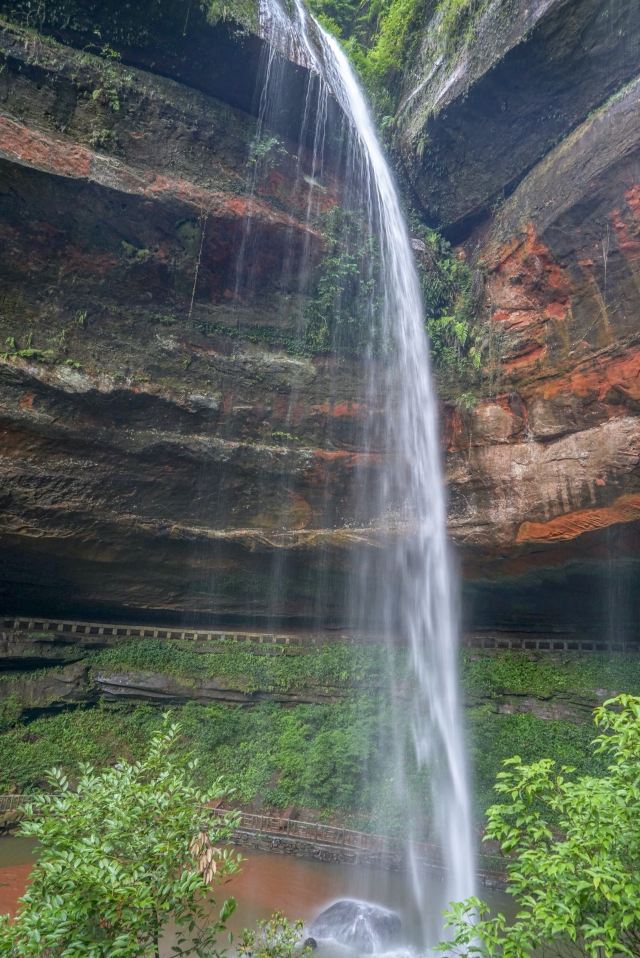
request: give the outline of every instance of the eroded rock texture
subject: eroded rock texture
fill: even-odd
[[[321,253],[320,237],[306,222],[305,150],[291,143],[253,197],[246,196],[256,118],[183,83],[106,58],[91,55],[6,23],[0,37],[2,52],[0,136],[2,295],[0,378],[2,594],[5,607],[124,609],[266,614],[270,608],[274,562],[281,563],[280,553],[323,534],[327,509],[338,526],[346,509],[347,479],[359,462],[352,435],[363,411],[353,399],[353,369],[294,355],[269,344],[290,337],[301,313],[299,269],[312,269]],[[294,564],[280,606],[309,604],[319,574],[311,559],[306,565]],[[247,38],[226,38],[227,56],[245,57]],[[328,208],[337,201],[329,172],[320,195]],[[247,247],[243,272],[235,267],[244,243]],[[327,505],[326,486],[332,480],[336,490]]]
[[[633,0],[528,0],[489,0],[468,4],[472,16],[447,32],[442,27],[437,9],[424,34],[414,69],[409,71],[399,110],[399,140],[405,171],[432,221],[456,237],[463,237],[478,220],[486,220],[494,203],[512,191],[521,179],[563,137],[637,73],[640,12]]]
[[[367,528],[368,515],[354,512],[352,489],[380,465],[380,450],[364,452],[358,439],[365,414],[355,362],[302,355],[290,346],[305,306],[299,272],[311,272],[322,257],[322,238],[304,219],[309,162],[306,145],[291,140],[304,93],[303,71],[284,64],[286,96],[274,124],[284,145],[254,197],[247,198],[261,41],[196,19],[178,30],[171,0],[159,0],[147,24],[119,5],[68,2],[51,5],[33,33],[26,3],[0,4],[3,13],[23,23],[4,23],[0,35],[0,228],[2,271],[0,386],[0,597],[7,611],[124,615],[344,620],[354,551],[375,557],[386,530]],[[441,50],[429,32],[400,110],[399,141],[404,169],[428,221],[444,228],[482,279],[481,306],[490,332],[486,379],[471,411],[449,402],[443,412],[449,474],[451,531],[466,573],[470,624],[517,629],[623,629],[638,618],[632,600],[640,525],[640,334],[640,114],[638,99],[639,6],[631,0],[492,1],[461,44]],[[327,210],[339,200],[340,183],[328,167],[319,194]]]
[[[640,77],[632,78],[606,97],[618,72],[631,66],[627,51],[639,48],[636,4],[599,4],[600,13],[581,35],[582,57],[575,69],[586,69],[603,101],[538,161],[518,164],[519,183],[508,199],[490,211],[484,198],[486,223],[470,232],[462,249],[484,278],[483,304],[490,333],[493,383],[484,383],[487,394],[469,414],[450,410],[447,429],[453,536],[461,543],[469,577],[476,582],[478,616],[518,627],[548,623],[560,628],[593,628],[612,632],[636,629],[636,562],[640,513],[640,422],[638,415],[640,359]],[[562,41],[568,60],[576,18],[589,15],[590,3],[572,5],[547,4],[550,16],[557,6],[554,33],[545,40],[548,60],[553,63],[555,45]],[[623,47],[603,82],[597,26],[606,9],[627,27],[616,34]],[[519,58],[533,56],[541,41],[535,29],[520,39]],[[473,166],[483,160],[496,171],[492,152],[482,148],[466,171],[473,181]],[[541,115],[537,124],[539,134],[557,138]],[[507,70],[510,55],[506,52],[495,70]],[[585,89],[576,78],[574,107]],[[568,126],[576,119],[558,109]],[[503,583],[493,591],[487,579]],[[430,121],[447,128],[445,118]]]

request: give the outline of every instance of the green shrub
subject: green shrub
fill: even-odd
[[[85,764],[73,790],[63,773],[56,769],[47,776],[48,791],[27,803],[19,834],[37,839],[39,846],[38,859],[14,921],[7,916],[0,917],[0,955],[29,958],[83,955],[99,958],[158,958],[161,939],[170,926],[177,940],[175,955],[188,953],[216,956],[216,938],[236,905],[232,898],[223,906],[219,922],[212,922],[206,906],[213,904],[211,882],[220,883],[237,869],[237,855],[216,847],[217,842],[228,840],[237,819],[230,814],[211,827],[208,841],[202,834],[202,805],[223,794],[221,781],[205,793],[194,784],[195,763],[176,751],[181,728],[167,721],[151,740],[140,761],[132,764],[122,759],[112,768],[97,770]],[[200,849],[209,851],[215,864],[206,873],[200,868]]]
[[[135,639],[98,653],[89,660],[94,668],[110,668],[118,670],[135,670],[172,674],[194,679],[225,677],[247,691],[291,691],[297,688],[313,687],[326,690],[351,688],[364,683],[379,685],[386,654],[383,646],[366,646],[338,643],[300,651],[283,647],[252,645],[230,641],[207,644],[206,651],[190,643],[148,638]]]
[[[292,693],[301,688],[339,689],[348,694],[337,703],[283,705],[264,701],[252,706],[186,704],[179,711],[183,731],[201,760],[200,773],[203,786],[222,773],[241,802],[260,800],[267,806],[303,806],[353,817],[360,827],[401,830],[403,822],[394,822],[393,772],[389,739],[392,722],[386,683],[387,652],[383,647],[339,644],[301,651],[283,650],[224,642],[212,644],[213,652],[198,652],[193,644],[140,638],[99,653],[89,660],[95,668],[164,672],[192,679],[226,676],[248,690],[262,689]],[[588,723],[543,719],[530,714],[498,714],[494,702],[507,693],[541,699],[574,693],[597,702],[598,690],[640,692],[640,660],[623,654],[568,656],[563,659],[512,653],[487,654],[465,651],[461,653],[462,690],[476,702],[485,698],[487,705],[467,709],[467,736],[473,776],[476,817],[480,821],[493,799],[492,786],[502,761],[516,752],[530,763],[547,755],[586,772],[589,768],[592,731]],[[0,791],[28,791],[43,783],[46,771],[57,764],[75,778],[83,761],[102,767],[119,755],[138,759],[162,719],[156,707],[144,704],[115,703],[66,711],[15,725],[19,703],[8,701],[0,734]],[[410,735],[406,729],[408,776],[418,795],[428,793],[427,782],[412,767]],[[404,654],[396,654],[392,663],[400,674],[407,668]]]
[[[544,698],[563,692],[583,693],[594,695],[596,689],[603,689],[612,694],[621,691],[640,693],[640,659],[621,653],[592,653],[551,656],[545,653],[533,654],[513,652],[502,652],[491,654],[463,650],[461,654],[461,682],[467,694],[493,697],[506,693]]]
[[[438,948],[447,954],[485,958],[531,958],[534,954],[583,955],[587,958],[613,958],[621,955],[640,956],[640,792],[637,785],[640,762],[640,699],[625,695],[609,701],[593,712],[600,734],[591,745],[592,758],[589,771],[579,776],[575,769],[548,757],[526,763],[519,754],[505,761],[494,788],[502,800],[489,810],[486,838],[499,842],[507,861],[508,891],[517,904],[515,918],[509,922],[503,914],[492,915],[490,907],[475,897],[453,905],[448,918],[451,934]]]
[[[20,718],[22,713],[22,707],[21,703],[16,695],[10,694],[0,699],[0,733],[14,726]]]
[[[26,792],[42,785],[48,770],[57,765],[72,774],[76,774],[82,761],[102,766],[113,760],[114,756],[122,754],[132,758],[140,756],[146,743],[157,728],[160,720],[159,712],[149,706],[138,706],[133,712],[102,707],[76,710],[36,719],[27,725],[16,726],[0,736],[0,791]]]
[[[563,720],[552,720],[542,719],[530,714],[498,714],[486,708],[470,709],[467,720],[469,761],[472,769],[474,802],[476,818],[480,821],[493,800],[493,784],[502,762],[515,753],[520,754],[526,762],[533,762],[550,755],[560,763],[571,765],[586,773],[592,760],[590,746],[593,734],[589,723],[578,724]]]
[[[423,23],[427,5],[426,0],[374,0],[370,3],[364,3],[359,0],[309,0],[309,6],[327,28],[343,39],[345,49],[364,83],[380,117],[393,113],[395,102],[406,65],[411,60],[420,39],[420,28]]]
[[[259,921],[257,931],[245,929],[242,934],[235,950],[239,958],[295,958],[312,958],[313,949],[302,942],[304,924],[301,920],[291,923],[281,912],[276,912],[270,919]]]

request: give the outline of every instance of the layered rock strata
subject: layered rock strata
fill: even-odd
[[[424,38],[414,69],[410,70],[399,115],[398,143],[404,170],[427,217],[460,244],[457,252],[475,270],[478,305],[484,324],[484,376],[469,410],[450,402],[445,411],[451,530],[466,569],[469,618],[475,625],[596,632],[610,640],[637,635],[640,431],[638,416],[640,196],[640,82],[637,51],[640,47],[640,11],[634,3],[501,2],[469,4],[470,17],[447,37],[436,13]]]
[[[268,611],[275,553],[309,545],[312,567],[292,570],[292,607],[308,602],[319,570],[313,567],[316,544],[352,536],[344,531],[350,475],[371,460],[353,445],[364,410],[353,397],[353,367],[286,352],[277,344],[292,337],[300,312],[300,264],[311,269],[321,254],[322,239],[306,220],[305,149],[291,143],[254,196],[246,196],[256,119],[174,81],[78,51],[7,24],[2,30],[4,116],[0,117],[0,165],[2,177],[3,292],[2,337],[7,351],[0,358],[0,416],[3,438],[2,587],[4,607],[195,610],[249,614]],[[248,235],[250,280],[236,272],[236,260]],[[317,195],[328,208],[337,201],[330,171]],[[327,507],[327,484],[337,490]]]
[[[147,617],[191,611],[209,617],[343,620],[355,555],[376,556],[387,536],[411,533],[354,511],[352,489],[382,461],[379,448],[364,452],[359,438],[367,410],[358,389],[359,370],[352,360],[322,358],[296,348],[295,328],[306,307],[296,273],[317,269],[323,253],[322,236],[305,215],[310,166],[305,146],[285,139],[257,193],[246,195],[256,123],[253,96],[261,48],[257,38],[201,24],[170,43],[173,5],[163,0],[163,12],[148,30],[93,6],[54,4],[39,27],[55,39],[6,23],[0,35],[0,146],[2,269],[0,388],[0,544],[0,596],[7,611]],[[429,221],[445,229],[476,272],[486,330],[485,369],[471,409],[447,400],[443,412],[452,533],[466,574],[470,626],[629,634],[634,631],[640,514],[639,339],[640,176],[636,3],[486,2],[462,40],[428,32],[400,110],[399,142],[406,173]],[[292,65],[277,133],[290,134],[304,74]],[[339,200],[339,182],[328,168],[317,194],[327,210]],[[250,269],[236,269],[250,221]],[[85,52],[94,15],[104,36]],[[220,57],[205,70],[203,42]]]

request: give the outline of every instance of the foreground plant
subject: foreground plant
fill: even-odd
[[[97,771],[86,765],[73,792],[66,777],[56,769],[48,777],[52,792],[36,797],[26,808],[19,834],[39,840],[39,858],[13,924],[6,915],[0,918],[0,955],[19,958],[156,958],[167,927],[172,925],[172,957],[206,958],[217,954],[217,938],[236,905],[232,898],[224,902],[218,919],[211,919],[211,880],[221,881],[237,869],[239,857],[217,846],[228,838],[235,823],[234,815],[217,819],[203,833],[203,804],[224,793],[219,782],[203,794],[194,783],[195,761],[177,755],[180,726],[165,719],[164,727],[152,738],[146,758],[132,765],[124,760],[113,768]]]
[[[310,958],[313,948],[301,939],[304,925],[301,920],[290,922],[281,912],[276,912],[267,920],[259,922],[256,930],[244,930],[237,945],[236,952],[239,958],[290,958],[294,955],[298,958]]]
[[[497,840],[508,859],[508,889],[519,909],[511,925],[501,913],[491,918],[489,906],[475,897],[453,905],[445,918],[452,938],[438,947],[449,954],[522,958],[537,954],[607,958],[620,955],[640,956],[640,698],[622,695],[594,710],[595,724],[602,730],[592,746],[611,760],[604,775],[573,777],[573,768],[558,768],[549,758],[527,766],[517,756],[506,761],[494,789],[507,800],[489,809],[486,838]]]

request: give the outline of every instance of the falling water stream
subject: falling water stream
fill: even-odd
[[[392,649],[402,640],[410,649],[410,675],[390,690],[396,706],[389,741],[396,758],[393,767],[395,803],[404,824],[411,893],[423,918],[425,946],[441,933],[441,910],[448,902],[472,894],[474,869],[468,788],[456,675],[457,637],[454,591],[446,534],[446,504],[438,432],[438,412],[432,382],[420,287],[411,242],[394,179],[381,147],[362,90],[339,43],[307,13],[301,0],[282,6],[278,0],[261,0],[261,26],[269,46],[260,96],[260,135],[265,135],[279,98],[278,53],[305,65],[310,71],[299,141],[310,144],[312,176],[308,180],[307,218],[311,220],[316,209],[316,178],[322,176],[327,140],[341,143],[345,207],[357,212],[367,236],[375,238],[376,252],[363,267],[370,290],[370,339],[363,351],[363,390],[369,415],[359,439],[365,451],[383,452],[380,470],[364,470],[353,485],[353,513],[376,539],[375,560],[359,557],[349,602],[352,624],[383,634]],[[415,854],[415,843],[428,807],[430,826],[427,838],[440,846],[446,879],[428,882]],[[406,743],[407,711],[416,764],[428,781],[430,794],[417,795],[406,779]],[[327,106],[336,100],[342,114],[338,122]],[[241,269],[247,268],[244,236]],[[390,667],[391,683],[400,681]],[[326,129],[335,121],[342,130]]]

